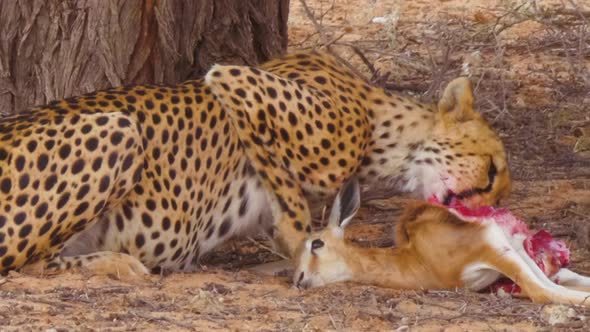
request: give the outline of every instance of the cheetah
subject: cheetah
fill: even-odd
[[[364,198],[370,199],[408,192],[420,198],[436,197],[442,201],[455,197],[470,205],[493,204],[510,192],[510,177],[501,140],[474,107],[471,85],[465,77],[450,82],[437,106],[423,104],[409,97],[389,93],[358,78],[329,55],[314,51],[293,53],[255,67],[215,65],[204,78],[170,86],[149,85],[114,88],[57,101],[0,120],[0,273],[15,269],[60,270],[81,266],[96,272],[136,275],[156,271],[195,271],[201,256],[234,236],[263,231],[271,237],[279,250],[292,257],[297,247],[309,234],[312,207],[334,196],[342,184],[354,174],[361,180]]]

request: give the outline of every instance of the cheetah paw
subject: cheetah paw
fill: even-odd
[[[82,267],[87,269],[97,274],[112,275],[118,277],[131,277],[149,274],[149,270],[135,257],[126,254],[116,253],[107,253],[109,254],[99,256],[82,264]]]

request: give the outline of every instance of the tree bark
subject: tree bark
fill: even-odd
[[[7,114],[23,111],[33,105],[114,86],[147,83],[174,83],[201,76],[213,63],[235,63],[253,65],[279,55],[287,48],[287,19],[290,0],[0,0],[0,113]]]

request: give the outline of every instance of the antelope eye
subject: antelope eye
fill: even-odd
[[[323,241],[319,239],[314,239],[311,244],[312,250],[318,249],[323,247],[324,246],[324,242]]]

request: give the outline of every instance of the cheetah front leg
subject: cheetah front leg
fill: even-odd
[[[286,130],[296,130],[289,123],[288,117],[293,122],[294,113],[288,114],[280,110],[298,109],[298,98],[317,98],[307,91],[294,91],[299,88],[292,83],[254,68],[235,66],[214,66],[206,76],[205,81],[232,120],[233,127],[237,131],[241,146],[264,186],[268,190],[274,222],[274,241],[279,250],[291,258],[311,230],[311,218],[310,211],[302,189],[300,180],[295,179],[294,174],[298,174],[295,163],[287,159],[290,154],[293,159],[292,151],[304,142],[296,142],[294,135],[291,140]],[[289,100],[277,99],[277,94],[294,96]],[[278,81],[282,81],[284,91],[274,88]]]
[[[311,230],[311,217],[307,202],[298,183],[293,178],[289,172],[276,161],[272,152],[265,150],[263,146],[250,143],[246,140],[242,140],[241,142],[251,162],[265,188],[270,189],[270,207],[274,222],[272,234],[275,248],[280,252],[291,258],[298,246],[306,237]],[[277,166],[268,168],[268,164]],[[253,159],[252,156],[258,156]]]

